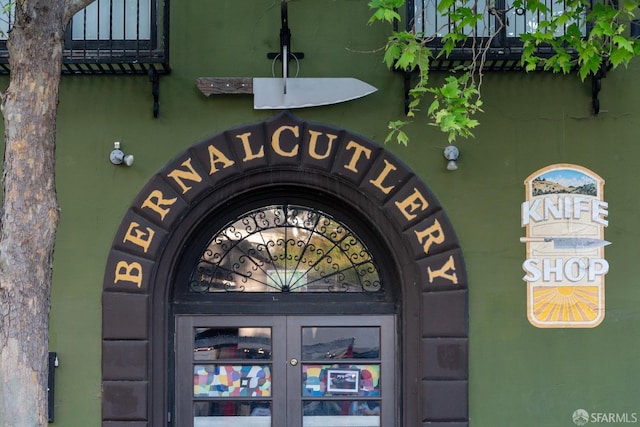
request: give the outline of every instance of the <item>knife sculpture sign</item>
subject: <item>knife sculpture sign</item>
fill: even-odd
[[[217,94],[254,94],[254,109],[289,109],[319,106],[340,103],[362,97],[375,92],[376,88],[355,78],[302,78],[289,76],[289,61],[292,57],[297,61],[300,55],[292,53],[290,49],[291,34],[288,25],[287,0],[281,0],[281,11],[280,52],[275,56],[282,61],[282,77],[257,77],[253,78],[239,77],[199,77],[196,82],[198,89],[206,96]]]
[[[527,259],[523,262],[523,269],[526,273],[523,279],[527,284],[527,312],[529,321],[535,326],[543,328],[592,328],[601,323],[604,317],[604,277],[610,268],[604,257],[604,247],[611,243],[603,239],[604,230],[607,225],[608,205],[603,199],[604,180],[588,169],[576,165],[556,164],[539,170],[528,177],[525,182],[527,200],[522,204],[522,225],[526,231],[526,237],[521,237],[520,241],[526,244]]]
[[[201,92],[208,96],[214,94],[254,94],[254,109],[289,109],[319,106],[339,103],[362,97],[376,91],[375,87],[354,78],[246,78],[202,77],[197,80],[197,85]]]

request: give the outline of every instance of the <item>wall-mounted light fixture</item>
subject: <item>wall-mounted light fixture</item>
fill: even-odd
[[[130,154],[126,155],[120,148],[120,142],[114,142],[114,148],[110,154],[110,161],[115,165],[119,165],[124,164],[127,166],[131,166],[134,160],[134,156]]]
[[[456,162],[459,156],[459,150],[456,146],[452,145],[448,145],[444,150],[444,156],[448,161],[447,170],[453,171],[458,169]]]

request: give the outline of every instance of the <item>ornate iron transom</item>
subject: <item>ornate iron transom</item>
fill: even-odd
[[[345,225],[326,213],[307,207],[292,205],[273,205],[251,211],[232,221],[215,234],[206,247],[190,277],[190,292],[377,292],[382,290],[380,278],[372,256],[362,241]]]

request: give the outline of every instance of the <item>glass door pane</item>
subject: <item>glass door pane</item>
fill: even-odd
[[[176,425],[202,427],[395,427],[395,320],[394,316],[177,316],[176,328]]]
[[[394,426],[395,411],[393,404],[394,386],[393,382],[394,366],[392,356],[395,350],[394,316],[347,316],[327,317],[291,317],[288,322],[288,351],[293,354],[296,350],[300,356],[299,366],[290,366],[292,379],[288,383],[290,389],[297,384],[299,394],[293,399],[298,407],[289,409],[290,414],[299,413],[301,418],[300,426],[307,427],[361,426],[365,427]],[[389,363],[382,364],[384,356],[389,357]],[[392,404],[384,404],[387,399]]]
[[[210,317],[180,317],[177,321],[176,364],[178,388],[177,401],[177,415],[180,425],[192,425],[196,427],[271,427],[275,408],[273,403],[274,393],[273,379],[274,369],[274,331],[284,331],[284,326],[275,327],[274,323],[282,322],[282,318],[250,318],[221,316],[216,318]]]

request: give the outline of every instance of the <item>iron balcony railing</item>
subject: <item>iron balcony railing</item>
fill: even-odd
[[[453,30],[453,24],[446,15],[437,10],[438,0],[407,0],[407,29],[422,37],[431,49],[433,56],[429,66],[431,70],[450,70],[460,66],[468,65],[480,58],[483,71],[518,71],[523,70],[521,59],[524,46],[520,36],[535,31],[540,23],[560,14],[565,10],[565,1],[541,0],[547,8],[546,12],[531,12],[522,7],[513,7],[513,0],[456,0],[452,9],[464,7],[483,17],[473,27],[469,26],[463,29],[468,38],[464,44],[453,49],[448,56],[443,53],[443,37]],[[598,114],[600,107],[598,96],[601,89],[601,82],[610,68],[609,61],[603,61],[600,69],[591,75],[592,103],[593,114]],[[577,21],[569,21],[556,29],[554,34],[557,38],[564,36],[570,26],[576,24],[583,37],[588,37],[592,25],[587,21],[586,13]],[[407,111],[410,100],[411,72],[405,72],[404,93],[405,111]],[[550,57],[555,54],[551,46],[542,44],[534,48],[537,57]],[[631,22],[630,31],[631,37],[640,38],[640,20],[636,19]],[[578,52],[567,52],[576,58]],[[615,7],[617,0],[610,0]]]
[[[561,13],[565,7],[554,0],[543,0],[550,11],[546,14],[539,12],[533,13],[523,8],[511,6],[511,0],[484,1],[480,0],[457,0],[452,8],[466,7],[483,16],[474,27],[468,26],[462,30],[468,37],[466,44],[454,49],[448,57],[439,54],[443,47],[442,38],[452,30],[453,23],[446,16],[437,10],[437,0],[407,0],[408,29],[425,38],[434,55],[434,59],[431,63],[431,70],[447,70],[469,61],[482,49],[484,62],[483,70],[521,70],[520,61],[523,45],[519,37],[523,34],[535,31],[539,22]],[[536,53],[541,56],[554,54],[549,47],[539,46]],[[582,34],[586,36],[589,30],[585,18],[581,22],[577,22]],[[556,36],[562,36],[572,22],[568,22],[556,31]]]
[[[152,78],[157,75],[169,73],[169,0],[96,0],[74,16],[68,25],[63,56],[63,74],[74,75],[110,74],[121,75],[148,75]],[[13,22],[13,7],[5,7],[11,0],[0,0],[0,74],[10,74],[8,53],[6,47],[6,38]]]

